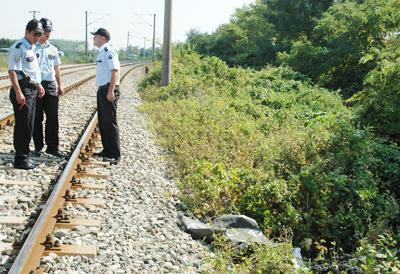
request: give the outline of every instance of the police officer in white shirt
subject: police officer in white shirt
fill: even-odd
[[[117,52],[109,45],[110,35],[108,31],[104,28],[100,28],[95,32],[91,32],[94,36],[94,45],[98,48],[98,52],[96,60],[96,85],[98,86],[97,97],[97,105],[99,126],[103,148],[103,150],[95,155],[103,157],[103,161],[109,161],[112,163],[117,163],[121,158],[119,131],[116,114],[117,108],[117,102],[120,96],[119,84],[120,80],[120,65]]]
[[[42,18],[40,21],[43,27],[44,33],[40,37],[36,46],[35,52],[39,62],[41,73],[41,83],[45,90],[45,94],[42,99],[37,102],[35,120],[35,124],[33,133],[33,137],[35,148],[34,155],[39,157],[44,146],[43,137],[43,125],[44,112],[46,116],[45,135],[45,140],[47,147],[46,152],[58,157],[64,157],[65,155],[60,152],[58,148],[59,144],[59,139],[58,132],[59,128],[58,117],[58,108],[59,100],[58,96],[63,94],[63,91],[61,83],[61,75],[59,66],[61,63],[57,48],[48,41],[53,30],[51,21],[46,18]]]
[[[15,122],[13,140],[15,151],[14,167],[27,170],[35,167],[33,163],[28,159],[29,155],[29,144],[32,137],[32,133],[34,125],[36,102],[38,97],[41,98],[45,92],[41,84],[41,75],[38,61],[34,51],[36,42],[43,32],[42,24],[37,19],[33,19],[26,25],[25,37],[21,39],[12,45],[9,50],[8,71],[12,86],[10,93],[10,100],[13,106],[14,112]]]

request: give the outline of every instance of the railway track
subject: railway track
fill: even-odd
[[[93,67],[97,64],[93,63],[87,63],[85,64],[79,64],[67,65],[61,66],[61,70],[64,71],[72,69],[87,67]]]
[[[93,152],[96,148],[97,136],[96,130],[97,114],[92,115],[90,108],[82,108],[82,116],[90,116],[92,119],[75,148],[70,155],[68,162],[49,157],[37,159],[50,164],[41,166],[39,171],[34,174],[27,172],[21,172],[10,169],[11,179],[0,178],[0,186],[4,188],[4,193],[11,188],[18,187],[31,189],[35,188],[54,189],[45,205],[41,200],[34,202],[25,197],[17,197],[17,205],[25,204],[27,200],[35,204],[38,208],[43,207],[33,227],[31,225],[37,214],[34,209],[24,210],[28,215],[16,210],[14,215],[6,216],[4,215],[5,209],[10,208],[1,204],[2,201],[11,200],[10,195],[0,195],[0,211],[4,216],[0,216],[0,232],[9,230],[13,226],[19,227],[19,240],[8,239],[8,245],[0,245],[0,249],[5,249],[6,263],[9,264],[14,261],[9,273],[29,273],[40,265],[40,259],[43,254],[55,253],[61,255],[82,255],[95,256],[96,248],[92,246],[59,245],[50,232],[56,227],[71,228],[79,225],[88,226],[96,226],[100,224],[95,220],[72,218],[67,218],[68,213],[62,207],[67,204],[74,204],[97,206],[105,205],[100,201],[74,197],[71,190],[104,190],[104,184],[85,184],[84,179],[88,177],[97,178],[103,178],[108,175],[89,170],[89,167],[99,168],[104,167],[104,163],[96,161],[91,158]],[[6,170],[10,164],[7,155],[0,153],[0,160]],[[83,84],[94,77],[89,77],[67,87],[71,90]],[[63,123],[74,127],[74,122],[82,127],[84,123],[75,121],[64,121],[60,119],[61,129]],[[132,70],[141,66],[141,63],[125,69],[123,77],[129,74]],[[12,124],[10,117],[7,123],[2,120],[2,124],[8,125]],[[30,233],[21,248],[22,240],[27,236],[28,232]],[[39,190],[38,198],[46,194],[45,190],[41,195]],[[25,194],[36,195],[33,190]],[[19,254],[15,260],[16,251],[20,248]],[[62,173],[59,172],[60,166],[64,166]],[[20,173],[16,176],[12,176],[14,172]],[[58,178],[57,184],[51,183]],[[91,102],[95,104],[94,95]],[[71,92],[70,96],[75,96]],[[0,264],[0,272],[2,271]]]

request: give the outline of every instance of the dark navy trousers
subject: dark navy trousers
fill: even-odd
[[[59,101],[58,94],[55,82],[53,80],[52,82],[42,81],[42,85],[45,90],[45,95],[37,102],[33,138],[36,150],[40,150],[44,147],[43,134],[43,124],[44,114],[46,115],[45,134],[45,142],[47,146],[47,152],[54,152],[58,150],[59,142],[59,121],[58,117]]]
[[[120,142],[119,129],[117,122],[117,103],[119,99],[120,95],[120,91],[118,86],[114,89],[115,99],[112,103],[107,100],[108,84],[99,88],[97,92],[97,101],[98,119],[100,132],[103,148],[105,155],[111,157],[116,158],[121,156]]]
[[[35,116],[37,97],[38,92],[36,86],[30,84],[25,81],[19,81],[20,86],[21,90],[25,97],[25,105],[19,105],[16,99],[16,95],[15,90],[11,88],[9,97],[11,102],[13,106],[15,121],[13,137],[13,143],[15,151],[15,163],[20,164],[25,162],[28,160],[29,152],[29,146],[32,136],[34,126]]]

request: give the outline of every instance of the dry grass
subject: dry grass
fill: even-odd
[[[0,54],[0,71],[2,72],[7,70],[8,55],[6,54]]]

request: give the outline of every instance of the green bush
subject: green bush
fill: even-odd
[[[373,240],[369,239],[363,239],[355,254],[357,260],[356,265],[360,266],[364,273],[400,273],[400,262],[398,259],[398,253],[397,242],[392,235],[388,234],[384,234],[382,235],[377,235]]]
[[[214,254],[206,258],[206,261],[214,267],[211,271],[203,271],[206,273],[254,273],[258,274],[267,273],[296,273],[293,265],[291,261],[292,255],[292,246],[286,241],[273,243],[271,242],[261,246],[252,245],[242,248],[238,248],[238,246],[230,242],[224,237],[220,236],[215,238],[212,244]]]
[[[397,226],[399,221],[398,198],[400,154],[397,146],[377,137],[367,130],[358,129],[353,125],[354,115],[345,107],[337,94],[313,85],[303,76],[285,67],[269,67],[260,71],[248,69],[230,68],[214,57],[203,58],[184,48],[175,51],[172,84],[167,87],[159,87],[160,69],[159,64],[140,86],[141,97],[147,102],[141,108],[150,118],[153,129],[157,132],[159,142],[170,154],[176,165],[174,174],[179,180],[182,203],[198,217],[205,218],[224,213],[241,213],[256,219],[267,236],[279,237],[288,231],[294,232],[293,245],[301,245],[306,238],[314,242],[335,242],[346,252],[353,252],[361,238],[367,235],[370,226],[376,223],[383,223],[382,232]],[[317,248],[312,245],[304,254],[311,258],[318,256]]]

